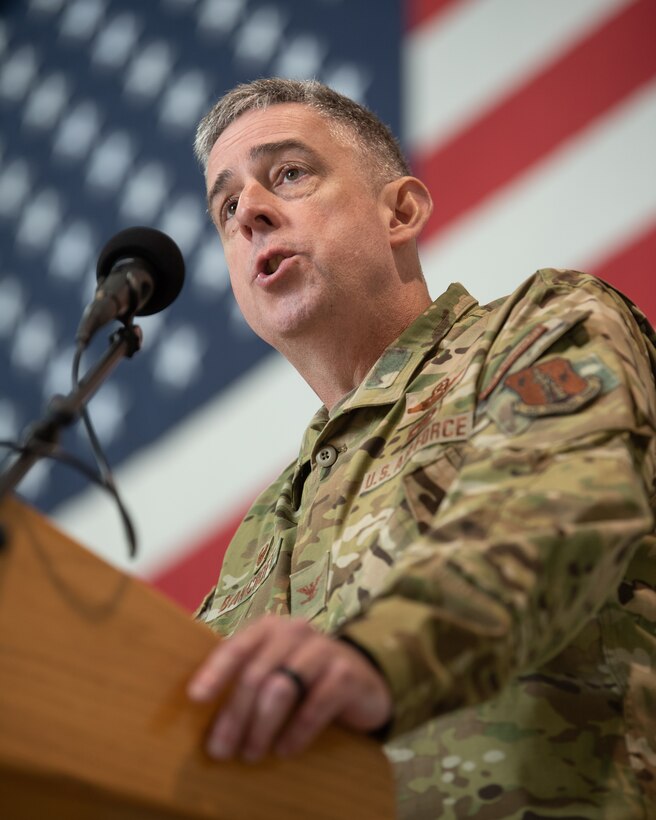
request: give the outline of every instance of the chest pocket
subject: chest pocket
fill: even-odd
[[[464,445],[453,446],[441,451],[434,460],[424,463],[405,475],[403,479],[405,496],[420,533],[426,532],[433,524],[435,516],[447,492],[457,476],[464,457]]]

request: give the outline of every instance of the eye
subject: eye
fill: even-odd
[[[299,167],[295,166],[290,166],[282,169],[281,175],[283,182],[296,182],[308,173],[303,169]]]
[[[238,197],[232,197],[227,199],[223,206],[221,215],[224,222],[230,219],[235,215],[238,203]]]

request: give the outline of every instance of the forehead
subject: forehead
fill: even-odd
[[[340,129],[331,128],[328,118],[307,106],[297,103],[275,104],[263,110],[251,110],[244,113],[228,126],[218,138],[209,155],[206,177],[208,188],[219,173],[233,168],[249,160],[253,148],[260,144],[280,142],[291,140],[302,142],[326,159],[342,157],[353,154],[354,144],[338,136]]]

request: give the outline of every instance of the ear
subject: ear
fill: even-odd
[[[385,205],[389,216],[389,232],[390,244],[393,249],[417,239],[425,225],[432,211],[433,205],[430,193],[425,185],[418,178],[407,176],[392,181],[386,185],[383,193]]]

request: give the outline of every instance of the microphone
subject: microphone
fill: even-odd
[[[185,267],[183,257],[176,243],[163,232],[147,227],[132,227],[118,233],[107,242],[99,255],[96,272],[98,284],[93,301],[86,307],[76,334],[76,342],[85,347],[95,332],[114,319],[125,321],[136,315],[149,315],[163,310],[178,297],[184,281]]]

